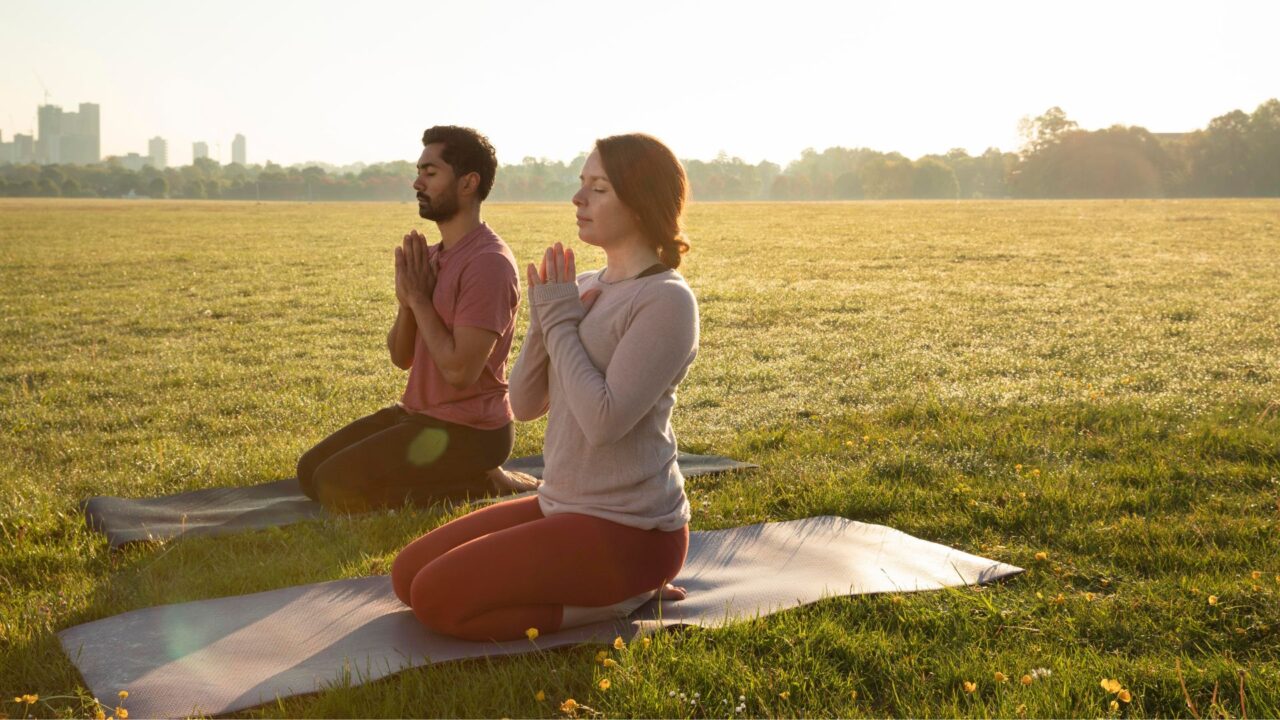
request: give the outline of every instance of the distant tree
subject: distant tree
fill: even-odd
[[[163,198],[167,196],[168,192],[168,182],[162,177],[155,177],[147,184],[147,192],[150,197],[155,198]]]
[[[861,180],[857,172],[850,171],[844,173],[837,177],[834,183],[834,191],[836,199],[849,200],[862,199],[864,195]]]
[[[924,158],[914,164],[912,175],[912,197],[918,198],[941,199],[954,199],[958,197],[959,187],[955,173],[946,163],[934,158]]]
[[[1027,154],[1038,152],[1057,141],[1064,133],[1078,129],[1078,124],[1068,119],[1067,115],[1060,107],[1054,106],[1047,110],[1041,115],[1033,119],[1025,117],[1019,121],[1019,132],[1024,141],[1023,152]]]
[[[61,190],[59,184],[49,177],[42,177],[37,185],[36,193],[42,197],[57,197],[61,195]]]
[[[68,177],[61,185],[61,194],[65,197],[80,197],[83,193],[79,183],[74,179]]]
[[[1156,138],[1143,128],[1115,126],[1107,129],[1092,132],[1077,130],[1064,132],[1051,143],[1026,156],[1019,167],[1016,188],[1022,197],[1161,197],[1175,169],[1170,158]]]
[[[859,172],[862,187],[866,197],[870,199],[898,199],[911,197],[913,190],[913,170],[911,161],[899,154],[893,153],[864,162]]]

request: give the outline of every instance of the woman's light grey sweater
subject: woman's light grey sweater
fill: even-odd
[[[601,271],[580,274],[578,282],[537,285],[529,291],[531,322],[521,353],[509,376],[510,402],[516,419],[527,422],[549,411],[544,450],[545,469],[539,499],[543,514],[582,513],[640,529],[677,530],[686,524],[691,514],[677,462],[677,442],[670,423],[677,387],[695,358],[698,347],[699,322],[696,299],[684,279],[674,270],[610,284],[600,282]],[[585,312],[579,296],[595,288],[602,291],[589,313]]]

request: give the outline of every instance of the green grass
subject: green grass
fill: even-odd
[[[702,351],[681,392],[674,420],[683,448],[757,461],[760,471],[691,480],[694,530],[830,513],[881,524],[1029,569],[998,586],[961,591],[835,599],[726,629],[662,634],[650,646],[610,652],[621,666],[605,670],[592,647],[429,667],[358,687],[347,684],[245,713],[252,716],[556,716],[567,697],[608,716],[729,717],[741,701],[747,716],[1098,716],[1112,713],[1100,678],[1118,678],[1133,694],[1117,716],[1186,716],[1181,677],[1201,716],[1240,716],[1242,671],[1248,716],[1280,716],[1280,205],[1277,201],[695,204],[687,218],[693,249],[683,269],[701,302]],[[0,218],[0,699],[7,714],[80,715],[93,708],[53,634],[62,628],[135,608],[385,572],[400,546],[466,508],[337,518],[273,530],[108,551],[104,540],[85,531],[75,502],[94,493],[139,496],[287,478],[299,454],[336,428],[397,398],[405,377],[388,362],[382,342],[394,314],[391,247],[410,226],[430,230],[408,204],[301,204],[2,201]],[[524,261],[575,230],[566,204],[489,206],[485,216]],[[538,452],[543,424],[519,426],[516,455]],[[1025,688],[1017,679],[1037,667],[1053,671]],[[25,692],[42,696],[32,707],[7,702]],[[602,256],[584,249],[588,268]]]

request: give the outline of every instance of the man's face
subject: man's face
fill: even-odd
[[[419,204],[419,213],[422,218],[438,222],[444,222],[455,216],[460,209],[457,188],[457,179],[452,168],[440,157],[444,147],[443,143],[431,143],[424,148],[417,165],[417,178],[413,184]]]

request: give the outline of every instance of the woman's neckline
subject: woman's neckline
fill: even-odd
[[[607,265],[599,270],[596,276],[596,281],[602,285],[611,286],[654,275],[670,270],[671,269],[661,263],[655,263],[633,276],[619,280],[611,281],[605,281],[602,277],[609,267]]]

